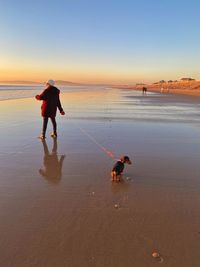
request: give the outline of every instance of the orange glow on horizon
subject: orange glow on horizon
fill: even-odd
[[[18,58],[11,60],[11,58],[2,58],[0,66],[0,81],[21,81],[44,82],[49,79],[62,80],[73,82],[82,83],[89,83],[93,84],[97,83],[124,84],[133,84],[146,81],[151,82],[157,80],[156,76],[148,73],[147,70],[140,69],[138,70],[133,69],[127,66],[116,65],[98,65],[98,63],[92,65],[92,67],[86,63],[79,65],[73,62],[69,62],[68,65],[61,64],[50,62],[41,62],[32,60],[28,61],[27,60],[23,61]]]
[[[186,76],[190,76],[194,78],[197,75],[188,74],[188,75],[183,72],[178,73],[171,75],[167,72],[164,76],[158,70],[150,71],[147,69],[142,70],[142,69],[136,71],[128,68],[117,68],[119,67],[112,68],[109,66],[106,68],[99,69],[97,65],[92,69],[88,66],[78,66],[72,65],[71,67],[61,66],[58,67],[50,65],[46,66],[43,64],[36,66],[36,64],[26,64],[15,62],[11,65],[9,61],[0,65],[0,82],[11,81],[25,81],[40,82],[42,83],[49,79],[61,80],[78,83],[105,84],[103,83],[114,84],[133,84],[142,82],[146,83],[150,83],[158,81],[162,79],[167,80],[176,80],[182,77]]]
[[[112,83],[110,84],[121,83],[131,82],[133,83],[138,81],[138,79],[133,79],[131,76],[133,75],[121,75],[117,73],[109,72],[97,72],[93,71],[83,72],[79,71],[75,72],[71,71],[66,71],[66,72],[55,70],[56,71],[51,70],[47,71],[41,70],[34,70],[32,71],[28,69],[20,69],[22,68],[14,69],[6,69],[0,68],[0,80],[1,82],[6,81],[24,81],[43,82],[51,78],[57,80],[61,80],[80,83]],[[138,77],[141,81],[141,76],[140,78]]]

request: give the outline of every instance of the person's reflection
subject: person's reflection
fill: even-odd
[[[62,167],[65,156],[66,155],[61,155],[60,160],[57,154],[57,139],[55,138],[53,138],[53,145],[52,152],[50,153],[46,142],[45,139],[43,140],[42,141],[44,152],[44,156],[43,161],[44,167],[43,169],[39,169],[39,173],[49,182],[53,184],[57,184],[60,182],[62,175]]]

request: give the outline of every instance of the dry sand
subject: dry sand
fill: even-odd
[[[78,267],[82,266],[139,267],[163,266],[172,267],[200,267],[199,251],[200,247],[200,182],[199,178],[200,170],[200,131],[199,102],[192,98],[183,98],[179,96],[162,96],[150,93],[144,98],[139,92],[112,90],[96,90],[92,92],[67,93],[61,97],[67,116],[58,118],[59,136],[56,143],[50,137],[50,124],[46,144],[36,138],[40,130],[41,122],[38,103],[32,99],[2,101],[0,107],[1,126],[0,137],[0,167],[1,171],[0,186],[0,230],[1,234],[0,251],[0,267],[25,267],[29,266],[46,267]],[[110,183],[110,171],[114,162],[101,148],[100,145],[117,155],[128,154],[135,164],[126,167],[123,183],[115,184]],[[151,256],[154,251],[160,253],[160,258],[156,259]],[[49,155],[43,150],[48,147]]]

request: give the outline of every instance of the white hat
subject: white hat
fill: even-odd
[[[54,86],[55,85],[55,81],[50,79],[51,80],[49,80],[45,83],[51,86]]]

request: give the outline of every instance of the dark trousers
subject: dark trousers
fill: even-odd
[[[45,136],[48,122],[49,117],[43,117],[43,124],[42,135]],[[50,117],[53,127],[53,131],[55,135],[57,132],[57,125],[55,117]]]

